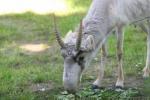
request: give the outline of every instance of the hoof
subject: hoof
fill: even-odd
[[[96,85],[92,85],[91,87],[93,90],[98,89],[104,89],[104,87],[100,87]]]
[[[91,87],[93,90],[98,89],[100,89],[100,87],[96,85],[92,85]]]
[[[115,89],[123,89],[123,87],[121,86],[115,86]]]
[[[115,86],[115,91],[119,92],[123,91],[124,88],[121,86]]]

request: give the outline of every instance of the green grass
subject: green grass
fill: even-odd
[[[80,99],[79,100],[81,99],[92,100],[90,99],[95,100],[111,100],[109,99],[113,100],[111,99],[115,100],[113,99],[117,100],[115,99],[120,100],[128,100],[133,99],[139,96],[140,98],[139,94],[140,94],[138,90],[131,88],[129,88],[125,90],[116,90],[109,88],[99,89],[91,90],[91,87],[88,87],[84,88],[80,91],[74,95],[73,94],[69,94],[65,91],[60,93],[62,94],[57,96],[59,97],[57,98],[61,99],[70,100],[78,99],[76,100]]]
[[[59,47],[55,40],[53,32],[53,19],[52,14],[43,15],[39,15],[29,12],[22,14],[17,14],[1,15],[0,18],[0,100],[42,100],[47,99],[51,100],[54,99],[53,96],[61,96],[61,92],[63,91],[62,82],[63,64],[63,60],[61,56],[59,51]],[[133,76],[138,77],[142,75],[142,69],[145,65],[146,51],[146,34],[139,29],[132,26],[128,26],[125,30],[124,56],[124,60],[123,64],[126,76],[127,81],[129,76]],[[84,0],[80,1],[78,0],[72,1],[68,0],[68,4],[75,9],[76,9],[76,13],[71,14],[63,16],[57,16],[57,21],[59,29],[64,37],[67,32],[71,29],[73,30],[78,24],[81,18],[85,15],[91,1],[91,0],[84,1]],[[117,63],[115,54],[116,50],[116,40],[114,35],[111,35],[108,40],[108,44],[109,56],[108,58],[109,62],[106,67],[105,74],[106,79],[110,77],[112,86],[117,78],[112,73],[116,68],[116,63]],[[19,48],[20,45],[27,44],[31,44],[31,43],[35,44],[39,43],[43,43],[48,45],[51,47],[43,52],[37,53],[33,53],[25,51]],[[88,71],[84,73],[82,83],[84,87],[89,86],[96,78],[96,73],[92,71]],[[35,91],[29,87],[39,84],[47,84],[52,85],[53,89],[48,90],[43,92],[39,90]],[[137,87],[145,94],[148,95],[150,92],[148,88],[150,80],[144,81],[145,85],[141,87]],[[107,92],[103,94],[99,93],[99,95],[103,95],[112,96],[118,94],[116,93]],[[84,96],[82,92],[86,91],[91,93],[91,90],[87,89],[78,91],[78,95]],[[99,63],[96,61],[92,61],[91,67]],[[81,7],[85,9],[85,12],[80,12]],[[129,90],[131,93],[133,92]]]

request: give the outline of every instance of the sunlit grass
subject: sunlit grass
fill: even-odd
[[[44,14],[54,12],[66,12],[68,8],[68,6],[65,0],[28,0],[30,1],[24,0],[0,0],[0,14],[18,13],[23,13],[29,11],[34,12],[40,14]]]
[[[38,52],[36,53],[41,52],[51,47],[46,44],[39,43],[41,44],[25,44],[20,46],[21,49],[26,51],[33,52]]]
[[[8,0],[0,0],[0,15],[9,14],[15,14],[19,13],[32,12],[38,14],[43,14],[54,13],[58,15],[68,15],[73,13],[84,12],[86,11],[86,8],[81,6],[78,6],[72,7],[71,3],[75,1],[71,1],[71,2],[68,0],[10,0],[12,1]],[[81,1],[78,1],[78,3],[81,3]]]

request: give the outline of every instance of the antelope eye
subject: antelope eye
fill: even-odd
[[[80,61],[83,61],[84,59],[84,57],[82,56],[81,57],[80,56],[78,60]]]
[[[85,62],[84,58],[85,60],[85,57],[84,56],[80,56],[79,58],[78,56],[77,62],[79,65],[83,67]]]

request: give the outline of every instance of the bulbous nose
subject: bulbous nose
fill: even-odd
[[[78,88],[78,84],[70,82],[64,82],[64,89],[68,91],[70,93],[75,93],[76,92]]]

